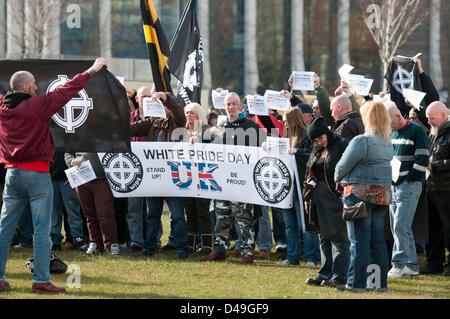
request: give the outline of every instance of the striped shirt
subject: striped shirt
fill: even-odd
[[[429,162],[429,141],[425,130],[419,125],[413,122],[408,121],[407,125],[402,129],[393,133],[392,142],[394,149],[394,157],[398,159],[401,163],[399,178],[393,185],[396,186],[406,181],[408,183],[412,182],[423,181]]]

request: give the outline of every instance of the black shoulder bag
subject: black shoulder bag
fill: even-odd
[[[367,190],[366,188],[365,193],[364,200],[356,204],[357,205],[349,206],[344,203],[342,217],[344,221],[359,221],[368,217],[367,213],[367,209],[365,203],[365,202],[367,198],[366,194]],[[368,176],[368,137],[367,140],[366,162],[366,179]]]

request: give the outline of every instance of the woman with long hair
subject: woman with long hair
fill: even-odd
[[[196,238],[197,234],[200,234],[201,242],[200,254],[207,255],[212,252],[213,240],[210,211],[209,213],[210,200],[201,198],[185,198],[184,202],[186,215],[188,236],[188,244],[189,248],[192,252],[196,250]],[[197,103],[193,103],[185,106],[186,124],[187,134],[184,140],[188,139],[189,143],[203,143],[211,141],[204,140],[205,132],[209,129],[207,115],[202,106]],[[197,228],[199,224],[200,229]]]
[[[335,181],[341,183],[343,187],[343,202],[351,207],[364,200],[367,210],[367,218],[357,221],[347,221],[347,231],[351,243],[350,250],[350,262],[347,281],[345,289],[357,292],[363,292],[369,289],[376,289],[380,291],[387,291],[388,256],[386,242],[384,238],[385,217],[389,210],[389,205],[392,198],[391,190],[392,174],[390,163],[393,157],[393,147],[391,143],[391,130],[390,117],[384,105],[378,102],[368,102],[362,106],[360,110],[366,133],[353,139],[336,167],[335,174]],[[367,283],[369,264],[377,265],[381,274],[379,285],[376,287]]]
[[[299,177],[300,185],[295,185],[294,190],[294,199],[292,208],[283,210],[283,216],[286,226],[287,248],[287,255],[285,260],[279,263],[279,265],[298,265],[300,262],[301,249],[300,238],[302,235],[305,254],[307,263],[305,266],[315,268],[319,260],[319,242],[317,234],[312,225],[305,222],[306,230],[302,234],[302,212],[297,189],[303,185],[307,162],[312,150],[312,143],[308,137],[302,111],[298,107],[291,108],[283,115],[284,129],[284,137],[289,138],[290,146],[289,155],[295,155]],[[303,221],[305,217],[303,214]]]

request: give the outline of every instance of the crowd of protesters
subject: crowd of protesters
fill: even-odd
[[[301,92],[284,90],[279,93],[292,101],[289,110],[282,114],[271,109],[268,116],[249,114],[246,100],[231,92],[225,97],[224,110],[207,109],[198,104],[189,104],[183,109],[172,94],[153,91],[145,87],[134,90],[128,89],[132,141],[208,143],[265,147],[265,136],[286,137],[290,142],[289,154],[295,157],[301,185],[294,184],[293,208],[285,209],[229,201],[173,197],[128,198],[126,204],[113,197],[97,154],[81,153],[54,153],[47,122],[106,62],[99,58],[93,67],[53,93],[38,96],[33,76],[26,72],[15,74],[11,80],[12,93],[0,97],[0,148],[2,161],[5,165],[3,184],[3,203],[0,222],[0,291],[10,288],[4,276],[6,262],[10,246],[14,249],[34,247],[35,265],[33,276],[33,290],[43,292],[63,292],[64,288],[54,286],[50,281],[49,266],[50,250],[73,249],[91,255],[106,252],[113,256],[127,253],[150,257],[163,250],[174,250],[176,259],[182,260],[198,251],[201,262],[223,261],[232,256],[240,256],[242,264],[252,264],[256,258],[269,258],[274,252],[282,254],[277,265],[281,267],[299,265],[304,254],[305,266],[318,269],[317,277],[307,279],[306,284],[360,292],[370,290],[387,291],[388,279],[431,274],[450,275],[450,256],[445,260],[450,244],[450,119],[448,109],[434,93],[423,111],[412,107],[408,117],[404,117],[394,102],[373,102],[371,96],[365,97],[362,104],[345,81],[340,83],[332,101],[316,73],[314,80],[316,98],[309,104]],[[98,178],[72,190],[64,175],[64,170],[89,159]],[[165,119],[145,117],[143,111],[143,98],[159,99],[163,104],[167,115]],[[344,221],[342,217],[343,205],[352,206],[361,202],[366,204],[367,217],[358,221]],[[19,112],[25,108],[39,108],[48,107],[42,115],[46,121],[32,119],[20,130],[14,129],[24,123],[23,113],[33,117],[37,112]],[[239,139],[236,135],[223,133],[230,130],[257,130],[257,140]],[[27,149],[26,129],[42,139],[44,147]],[[369,286],[367,279],[374,264],[379,268],[380,279],[378,287]],[[160,220],[165,202],[170,213],[170,227],[164,231]],[[420,269],[416,252],[425,244],[426,264]],[[393,179],[391,163],[395,159],[399,164],[398,178]],[[184,127],[189,134],[175,137],[174,130]],[[167,245],[160,243],[163,231],[170,233]],[[420,66],[421,77],[425,76],[420,60],[415,59]],[[218,123],[219,115],[225,115],[227,120]],[[62,225],[67,236],[63,244]],[[428,236],[417,235],[424,228]],[[437,92],[433,86],[427,85],[428,89]],[[292,88],[293,77],[287,81]],[[299,199],[297,189],[304,195]]]

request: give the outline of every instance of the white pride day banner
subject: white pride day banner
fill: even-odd
[[[144,142],[131,142],[132,153],[97,153],[103,166],[114,197],[193,197],[240,202],[282,208],[291,208],[293,204],[294,167],[291,155],[269,156],[262,148],[216,144],[203,144]]]

